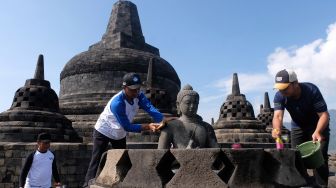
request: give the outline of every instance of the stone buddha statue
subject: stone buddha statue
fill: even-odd
[[[190,85],[186,85],[178,94],[176,104],[178,113],[180,116],[179,118],[168,122],[166,126],[162,128],[158,144],[158,149],[177,148],[212,148],[219,147],[217,141],[214,131],[211,125],[203,121],[201,117],[197,113],[198,106],[199,102],[199,95]]]

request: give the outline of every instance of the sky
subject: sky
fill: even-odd
[[[260,0],[213,0],[209,1],[189,0],[132,0],[137,6],[143,34],[147,43],[159,48],[161,57],[168,61],[174,68],[180,78],[182,87],[186,84],[190,84],[200,95],[199,113],[205,121],[210,122],[212,117],[217,122],[221,105],[225,102],[227,95],[231,93],[232,74],[237,72],[240,85],[240,90],[253,105],[255,115],[259,114],[259,106],[263,103],[264,93],[268,91],[272,107],[272,102],[275,91],[273,87],[275,73],[284,68],[295,70],[300,82],[312,82],[319,87],[330,109],[336,109],[336,16],[335,11],[336,1],[330,0],[319,1],[307,0],[284,0],[280,1]],[[25,85],[25,80],[33,78],[38,55],[44,54],[45,77],[51,84],[52,89],[58,94],[60,86],[60,73],[67,62],[76,55],[87,50],[89,46],[99,41],[105,32],[112,8],[116,0],[57,0],[35,0],[31,1],[17,0],[1,0],[0,5],[0,113],[10,108],[16,90]]]

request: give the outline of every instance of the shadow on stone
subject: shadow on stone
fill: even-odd
[[[170,151],[167,151],[158,164],[156,168],[157,171],[160,177],[163,186],[169,182],[173,177],[180,167],[180,165],[174,156]]]
[[[295,164],[300,161],[297,161],[295,157],[297,155],[294,150],[286,149],[282,150],[270,149],[266,149],[264,155],[263,166],[265,170],[263,177],[265,182],[266,180],[268,183],[275,184],[280,186],[294,186],[296,187],[306,185],[306,181],[299,171]]]
[[[232,175],[235,168],[234,166],[225,154],[221,151],[220,151],[217,156],[212,166],[212,169],[227,185],[229,180]]]
[[[131,169],[132,165],[132,164],[129,157],[128,152],[125,152],[124,155],[122,155],[121,159],[119,161],[116,166],[118,170],[117,172],[120,178],[120,181],[124,181],[123,180],[126,176],[129,170]]]

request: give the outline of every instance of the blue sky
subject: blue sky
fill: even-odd
[[[264,92],[269,92],[271,101],[274,95],[273,84],[274,76],[279,69],[290,68],[297,72],[299,81],[310,81],[319,86],[328,104],[329,109],[336,109],[336,65],[336,16],[335,11],[336,1],[290,0],[275,1],[263,0],[215,0],[207,1],[185,0],[136,0],[131,1],[137,5],[143,32],[146,42],[160,49],[161,57],[167,60],[175,69],[180,78],[182,85],[191,84],[200,95],[199,114],[209,123],[212,116],[217,121],[220,107],[231,90],[232,73],[238,73],[241,91],[254,106],[255,115],[259,114],[259,107],[263,102]],[[79,53],[87,50],[89,46],[99,41],[106,29],[112,6],[117,1],[107,0],[60,0],[56,1],[48,0],[25,1],[21,0],[2,0],[0,7],[0,82],[1,89],[0,102],[0,113],[10,108],[16,90],[24,85],[25,80],[33,77],[38,54],[43,54],[45,59],[45,79],[51,82],[52,88],[59,94],[60,73],[67,62],[74,56]]]

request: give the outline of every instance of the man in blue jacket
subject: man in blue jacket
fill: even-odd
[[[85,179],[84,187],[88,186],[88,182],[95,177],[101,156],[107,149],[109,143],[111,143],[113,149],[126,149],[126,136],[127,132],[139,132],[147,130],[156,131],[159,123],[163,121],[164,117],[150,102],[142,92],[140,92],[141,83],[142,83],[139,75],[135,73],[127,73],[123,78],[123,82],[122,84],[123,90],[118,93],[111,98],[100,115],[94,127],[93,136],[93,147],[91,160]],[[135,124],[131,123],[140,108],[144,110],[153,118],[155,123]]]
[[[273,128],[272,135],[275,139],[281,135],[281,127],[283,123],[284,109],[288,111],[292,119],[291,124],[291,142],[292,148],[296,148],[297,145],[307,141],[317,141],[321,142],[321,150],[324,156],[325,164],[314,170],[314,174],[317,184],[322,187],[327,187],[329,174],[328,161],[329,130],[329,115],[326,103],[318,87],[311,83],[299,83],[296,75],[294,71],[285,69],[280,71],[276,75],[274,88],[278,89],[278,91],[275,95],[274,100],[274,107]]]

